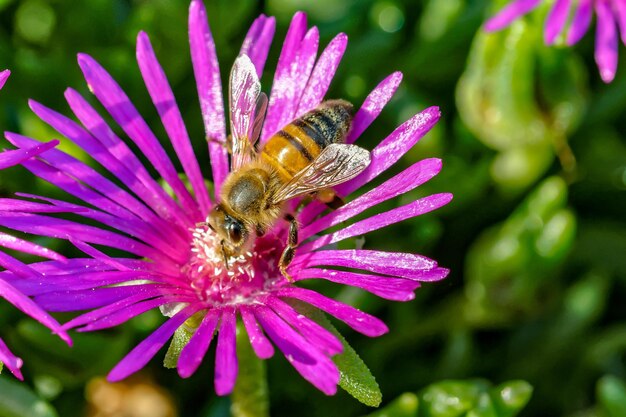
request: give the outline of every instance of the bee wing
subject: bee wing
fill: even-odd
[[[338,144],[331,144],[323,150],[312,163],[294,175],[292,179],[277,190],[272,199],[274,204],[305,194],[334,186],[349,180],[355,177],[368,167],[370,160],[370,152],[356,145]]]
[[[235,171],[255,157],[255,151],[254,145],[258,139],[267,106],[267,96],[261,92],[261,85],[254,66],[247,55],[241,55],[236,59],[231,72],[229,82],[229,102],[231,137],[231,171]]]

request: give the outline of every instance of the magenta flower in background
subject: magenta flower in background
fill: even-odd
[[[622,0],[580,0],[572,2],[572,0],[555,0],[545,23],[544,38],[546,44],[551,45],[555,42],[558,36],[565,33],[565,41],[568,47],[578,42],[589,29],[594,11],[596,16],[595,58],[602,80],[607,83],[613,80],[616,73],[618,60],[618,27],[620,32],[622,43],[626,44],[626,3]],[[486,22],[485,29],[490,32],[500,30],[509,25],[515,20],[531,11],[539,5],[542,0],[516,0],[511,2],[497,14]]]
[[[0,298],[4,299],[26,314],[45,325],[69,344],[70,340],[68,335],[54,319],[14,286],[16,280],[25,279],[42,279],[41,275],[18,260],[0,250],[0,266],[7,270],[7,272],[0,272]],[[65,260],[62,256],[50,250],[7,234],[0,232],[0,246],[6,248],[59,261]],[[58,142],[51,142],[30,148],[0,152],[0,170],[16,165],[27,159],[55,146]],[[4,364],[17,378],[23,379],[20,369],[24,361],[12,353],[0,337],[0,363]],[[0,212],[26,210],[37,212],[46,211],[43,205],[21,202],[0,198]],[[0,74],[0,90],[3,87],[10,74],[10,70],[2,70]],[[58,211],[57,207],[47,206],[50,211]]]
[[[113,182],[85,164],[54,148],[22,164],[25,168],[84,202],[84,207],[42,197],[28,196],[74,212],[77,222],[27,210],[0,214],[0,224],[23,232],[69,240],[88,256],[64,261],[53,260],[29,265],[37,273],[46,275],[46,281],[25,277],[19,287],[49,311],[88,311],[64,325],[84,332],[113,327],[158,306],[170,318],[117,364],[107,378],[117,382],[144,367],[180,326],[201,322],[178,358],[177,371],[184,378],[195,373],[216,333],[215,388],[220,396],[232,392],[238,371],[235,343],[236,320],[240,316],[258,358],[271,358],[275,345],[304,378],[326,394],[335,394],[340,375],[331,357],[342,351],[342,344],[334,335],[293,308],[289,300],[298,300],[324,311],[359,332],[374,337],[389,331],[380,319],[299,285],[300,281],[319,279],[360,288],[389,300],[410,301],[421,282],[442,280],[449,272],[422,255],[359,249],[337,249],[335,243],[432,211],[448,203],[453,196],[447,193],[428,196],[386,212],[378,213],[330,232],[324,232],[383,202],[418,187],[441,171],[440,159],[422,160],[329,214],[323,204],[313,201],[296,214],[300,227],[300,244],[288,271],[295,281],[289,283],[278,270],[278,261],[286,242],[287,224],[281,220],[263,236],[256,238],[248,251],[230,259],[230,269],[224,267],[219,242],[213,231],[202,223],[216,202],[209,194],[199,168],[210,161],[216,196],[228,171],[228,154],[225,146],[226,128],[222,86],[215,48],[202,1],[191,1],[189,27],[191,55],[210,155],[196,158],[172,91],[145,32],[138,35],[136,56],[143,79],[190,186],[188,190],[161,144],[119,85],[92,57],[82,54],[77,59],[91,91],[172,191],[171,195],[152,177],[140,159],[78,92],[69,88],[64,95],[80,124],[32,100],[31,109],[55,130],[81,147],[117,180]],[[273,82],[261,142],[295,118],[316,107],[324,98],[347,45],[347,36],[339,33],[318,56],[318,28],[308,28],[305,14],[296,13],[284,41]],[[434,126],[441,114],[434,106],[407,120],[371,151],[371,164],[361,175],[335,188],[339,195],[348,196],[387,170]],[[347,143],[355,142],[380,113],[401,82],[400,72],[389,75],[372,91],[356,113]],[[250,28],[240,52],[249,56],[258,74],[262,73],[276,25],[273,17],[259,16]],[[19,149],[38,145],[36,140],[14,133],[5,133],[8,140]],[[127,257],[109,256],[106,247],[125,252]]]

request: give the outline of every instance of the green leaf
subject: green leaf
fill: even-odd
[[[384,407],[372,413],[367,415],[367,417],[417,417],[419,402],[417,395],[413,393],[404,393]]]
[[[626,384],[618,378],[610,375],[606,375],[599,380],[596,386],[598,401],[609,417],[621,417],[626,416]]]
[[[239,368],[239,372],[234,390],[231,396],[231,412],[233,417],[269,417],[269,393],[266,374],[265,362],[257,357],[252,348],[247,334],[243,325],[238,322],[237,331],[237,353]]]
[[[490,392],[491,397],[496,408],[498,417],[512,417],[518,414],[526,405],[532,396],[533,388],[529,383],[519,380],[515,380],[506,382],[491,389]]]
[[[189,341],[193,333],[185,328],[184,326],[180,326],[175,332],[170,343],[163,362],[163,367],[170,369],[175,369],[177,366],[178,359],[182,350],[186,345]]]
[[[356,399],[367,406],[374,407],[378,407],[382,400],[382,394],[378,385],[374,377],[367,366],[345,339],[322,312],[306,304],[294,301],[293,306],[301,313],[312,319],[335,335],[343,343],[343,352],[333,357],[333,360],[337,366],[340,372],[340,377],[339,386]]]
[[[419,411],[425,416],[430,417],[460,417],[474,408],[477,401],[478,396],[487,389],[489,383],[479,380],[459,381],[453,380],[449,380],[430,385],[421,392],[421,402],[424,409]]]
[[[29,389],[27,385],[5,377],[0,378],[0,417],[57,417],[58,415],[52,406],[38,397],[34,392]]]

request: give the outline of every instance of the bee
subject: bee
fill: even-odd
[[[220,194],[220,201],[208,215],[208,226],[221,238],[221,249],[225,264],[228,269],[228,257],[238,254],[250,240],[252,233],[261,236],[282,217],[289,223],[287,242],[278,264],[283,277],[292,281],[286,270],[293,258],[298,244],[298,225],[293,215],[285,212],[284,203],[293,198],[327,190],[360,174],[370,163],[369,151],[357,146],[344,143],[352,122],[352,105],[345,100],[330,100],[322,102],[319,106],[291,122],[269,138],[260,151],[255,150],[267,107],[267,96],[261,92],[261,86],[254,66],[246,55],[240,55],[235,62],[229,79],[229,90],[231,171],[224,181]]]

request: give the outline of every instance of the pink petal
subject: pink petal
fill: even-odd
[[[2,89],[11,73],[11,71],[7,69],[0,71],[0,89]]]
[[[235,312],[230,310],[224,310],[222,314],[217,343],[215,365],[215,377],[214,382],[216,394],[221,396],[230,394],[234,388],[238,371],[238,362],[236,352],[236,319]]]
[[[498,31],[510,25],[513,21],[526,14],[536,7],[537,7],[541,0],[514,0],[506,6],[498,13],[487,21],[484,26],[484,30],[488,32]]]
[[[597,23],[595,49],[595,60],[600,72],[600,76],[606,84],[612,81],[616,73],[618,60],[618,37],[616,25],[610,5],[607,1],[597,1],[595,6],[597,18]]]
[[[622,43],[626,46],[626,2],[622,0],[618,0],[613,2],[612,3],[615,19],[617,20],[619,26]],[[588,0],[580,0],[583,1],[590,1]]]
[[[291,120],[289,116],[293,110],[295,94],[295,88],[302,88],[305,86],[298,86],[294,84],[294,75],[298,69],[296,65],[297,60],[302,41],[305,35],[307,23],[306,14],[297,11],[292,20],[283,45],[276,69],[268,106],[267,115],[264,124],[261,137],[261,144]]]
[[[338,242],[344,239],[364,234],[407,219],[427,213],[445,205],[452,200],[452,195],[448,193],[442,193],[429,196],[386,212],[377,214],[369,218],[360,221],[337,231],[312,240],[299,247],[300,252],[313,251],[329,244]]]
[[[255,66],[258,77],[261,78],[269,50],[275,31],[275,18],[261,15],[254,21],[247,34],[240,51],[239,55],[248,55]]]
[[[352,123],[352,127],[346,141],[348,143],[352,143],[356,141],[367,128],[378,116],[382,110],[391,99],[395,93],[403,77],[401,72],[394,72],[378,84],[370,93],[366,98],[362,105],[355,115]]]
[[[128,307],[123,310],[118,310],[90,322],[82,327],[78,328],[77,331],[82,332],[88,332],[106,329],[118,326],[146,312],[166,304],[174,302],[181,302],[180,297],[169,297],[165,296],[145,301],[139,302]]]
[[[592,18],[592,0],[579,0],[576,10],[567,34],[566,42],[568,46],[572,46],[580,40],[587,31],[590,25]]]
[[[139,344],[118,363],[110,372],[107,377],[108,382],[116,382],[121,380],[143,368],[170,338],[177,329],[190,317],[202,308],[200,305],[196,304],[187,307],[168,320]]]
[[[204,358],[209,347],[220,317],[219,310],[211,309],[207,313],[186,346],[181,351],[177,364],[178,374],[183,378],[188,378],[196,371]]]
[[[385,276],[358,273],[315,268],[307,269],[303,269],[299,268],[294,276],[295,281],[310,279],[321,279],[362,289],[385,299],[396,301],[408,301],[415,298],[413,291],[420,286],[419,282],[413,280],[393,278]]]
[[[274,355],[274,349],[269,340],[265,335],[262,330],[249,307],[243,305],[240,309],[241,316],[252,347],[257,356],[262,359],[268,359]]]
[[[338,319],[344,322],[356,331],[371,337],[376,337],[388,332],[388,328],[382,321],[375,317],[361,311],[353,307],[324,296],[318,293],[308,289],[295,287],[284,287],[277,291],[277,295],[300,300],[310,304]]]
[[[49,142],[39,144],[30,148],[13,150],[5,151],[0,153],[0,170],[17,165],[28,159],[38,155],[54,147],[60,143],[57,139]]]
[[[172,229],[174,233],[180,234],[180,230],[169,225],[173,223],[186,230],[188,224],[177,204],[151,176],[129,147],[119,138],[86,100],[75,90],[67,89],[65,95],[68,104],[77,117],[99,143],[98,145],[87,142],[76,142],[87,151],[108,170],[115,174],[119,180],[152,208],[164,221],[156,217],[153,224],[162,230]],[[107,152],[117,158],[117,163],[108,162]]]
[[[143,78],[152,100],[157,110],[185,173],[193,189],[203,217],[208,214],[211,203],[206,186],[190,141],[186,128],[167,78],[157,59],[146,32],[140,32],[137,41],[137,59]]]
[[[439,119],[441,114],[438,107],[431,107],[417,114],[397,128],[375,148],[370,153],[371,162],[367,169],[358,176],[351,180],[336,187],[335,190],[339,196],[345,196],[349,194],[375,178],[391,166],[428,132],[436,124]],[[325,205],[314,202],[303,209],[299,216],[299,221],[303,224],[307,224],[324,210]]]
[[[354,179],[337,187],[337,191],[342,195],[347,195],[360,187],[379,175],[392,165],[411,148],[416,143],[432,129],[439,119],[441,115],[438,107],[430,107],[417,114],[397,128],[386,138],[377,145],[371,152],[371,162],[367,169]]]
[[[196,215],[198,209],[197,204],[190,195],[175,169],[169,157],[154,134],[125,93],[118,84],[98,62],[88,55],[84,54],[78,54],[78,63],[91,90],[119,125],[143,153],[168,185],[169,185],[180,202],[184,212],[192,216]]]
[[[0,280],[0,298],[4,298],[18,309],[47,327],[56,334],[69,345],[71,345],[71,340],[65,330],[61,328],[61,325],[31,299],[20,292],[14,287],[6,281]]]
[[[315,66],[300,100],[296,114],[301,115],[318,106],[322,101],[327,92],[347,46],[348,40],[346,34],[340,33],[325,48]]]
[[[254,313],[256,318],[272,340],[284,354],[286,358],[303,377],[305,379],[327,395],[333,395],[337,392],[337,387],[340,377],[339,371],[335,365],[328,357],[324,355],[313,345],[308,342],[298,333],[289,326],[272,311],[266,307],[259,306],[254,309]]]
[[[410,191],[429,180],[440,172],[442,164],[441,160],[434,158],[418,162],[379,186],[371,190],[354,200],[323,217],[316,220],[299,231],[300,240],[303,241],[323,230],[327,229],[351,218],[376,205]]]
[[[444,278],[448,271],[438,267],[436,262],[418,254],[395,252],[387,252],[372,250],[364,250],[354,249],[352,250],[323,250],[296,256],[292,264],[295,269],[323,266],[342,267],[366,270],[370,272],[420,281],[434,281]]]
[[[25,253],[59,261],[65,261],[65,257],[49,249],[4,233],[0,233],[0,246],[10,249]]]
[[[343,352],[343,345],[334,335],[309,318],[299,313],[292,307],[275,297],[268,297],[266,301],[266,305],[276,312],[284,321],[290,325],[304,337],[309,342],[318,348],[325,354],[331,356]]]
[[[124,310],[130,306],[153,297],[153,295],[140,293],[141,294],[135,294],[123,299],[114,302],[76,317],[63,325],[62,327],[67,330],[85,325],[86,324],[96,321],[111,314]]]
[[[556,0],[556,1],[547,17],[544,33],[544,40],[546,44],[550,45],[554,43],[557,37],[563,30],[567,21],[571,5],[571,0]]]
[[[20,368],[22,367],[23,363],[22,359],[19,358],[12,354],[6,345],[0,337],[0,362],[4,364],[13,374],[14,376],[20,380],[23,380],[23,376],[21,373]]]
[[[197,86],[202,116],[208,143],[216,196],[218,196],[221,185],[228,172],[228,158],[227,151],[224,145],[226,141],[226,131],[224,106],[222,96],[222,87],[219,68],[214,41],[211,34],[207,18],[206,10],[201,0],[192,0],[189,11],[189,39],[192,63]]]

